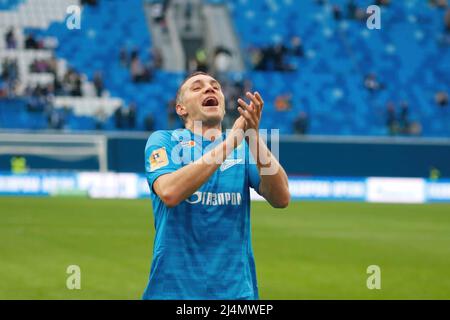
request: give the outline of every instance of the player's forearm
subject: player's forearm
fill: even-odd
[[[223,142],[194,162],[187,165],[170,174],[164,175],[157,179],[154,186],[155,191],[167,206],[172,207],[177,205],[190,196],[202,186],[207,181],[233,150],[242,140],[242,136],[231,133]]]
[[[260,188],[260,192],[265,199],[275,208],[286,208],[290,201],[290,195],[287,176],[283,168],[278,163],[275,165],[277,168],[277,173],[273,175],[261,175]]]
[[[194,193],[199,187],[205,183],[217,168],[219,165],[212,163],[210,164],[196,161],[179,169],[176,171],[166,175],[161,176],[157,181],[159,184],[157,188],[155,185],[155,190],[165,204],[169,207],[174,207]]]
[[[250,138],[250,149],[255,160],[260,174],[260,184],[259,191],[264,198],[274,207],[279,208],[284,208],[288,206],[290,199],[290,195],[287,174],[273,154],[270,151],[262,139],[261,139],[257,133],[253,138],[253,143]]]

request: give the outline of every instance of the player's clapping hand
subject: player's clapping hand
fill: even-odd
[[[244,137],[246,128],[246,121],[244,117],[243,116],[239,116],[235,121],[230,133],[227,137],[228,140],[229,138],[230,144],[234,148],[238,146],[242,141]]]
[[[245,131],[246,127],[246,121],[244,117],[240,116],[235,121],[234,126],[233,124],[232,130],[239,130]]]
[[[246,103],[243,99],[239,98],[238,101],[239,107],[238,105],[238,110],[241,115],[245,119],[246,123],[246,129],[253,129],[257,131],[259,130],[259,126],[264,102],[259,93],[257,91],[253,94],[247,91],[246,96],[250,101],[250,104]]]

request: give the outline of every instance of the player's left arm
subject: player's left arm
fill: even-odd
[[[266,144],[259,136],[259,126],[264,102],[259,93],[255,92],[254,94],[247,92],[246,95],[251,104],[247,104],[243,99],[238,99],[238,110],[242,116],[246,119],[246,139],[248,139],[249,147],[257,166],[260,177],[259,193],[274,207],[279,208],[284,208],[289,205],[290,197],[287,174],[276,158],[270,151]]]

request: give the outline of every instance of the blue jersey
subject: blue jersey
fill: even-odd
[[[199,158],[223,140],[209,141],[187,129],[180,129],[172,131],[156,131],[149,137],[145,150],[145,164],[147,180],[150,188],[156,233],[154,241],[153,256],[149,280],[142,299],[258,299],[258,291],[254,258],[251,241],[250,208],[250,187],[259,190],[260,176],[245,141],[232,152],[205,184],[187,199],[172,208],[167,207],[153,190],[153,183],[159,176],[175,171]]]

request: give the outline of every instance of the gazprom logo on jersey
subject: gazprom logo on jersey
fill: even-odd
[[[220,193],[206,192],[196,191],[192,196],[185,200],[187,202],[191,204],[198,204],[216,206],[228,205],[232,205],[237,206],[242,204],[242,198],[241,193],[235,192],[228,192]]]

